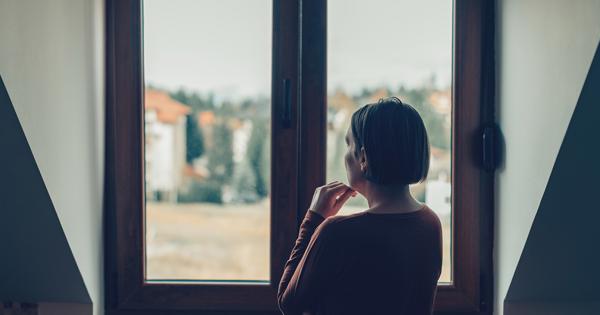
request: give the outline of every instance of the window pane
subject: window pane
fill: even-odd
[[[443,225],[444,246],[443,269],[440,282],[451,282],[451,180],[451,94],[452,52],[452,0],[328,0],[328,61],[327,180],[346,180],[344,161],[346,146],[344,138],[352,113],[361,106],[387,96],[396,96],[415,107],[424,119],[431,143],[431,159],[429,176],[426,182],[411,187],[414,196],[426,203],[439,215]],[[367,201],[361,196],[350,200],[340,213],[349,214],[368,209]]]
[[[143,5],[144,34],[145,92],[146,275],[147,280],[269,280],[270,208],[269,188],[270,176],[270,138],[271,30],[271,0],[221,0],[144,0]]]

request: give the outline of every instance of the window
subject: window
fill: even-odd
[[[144,0],[143,5],[145,142],[146,248],[146,280],[269,281],[270,146],[271,20],[271,0],[170,1]],[[232,6],[238,9],[231,13]]]
[[[107,314],[158,314],[167,310],[207,314],[222,310],[247,314],[277,313],[275,293],[286,260],[315,187],[330,179],[346,178],[340,153],[345,149],[343,138],[350,114],[358,106],[392,94],[415,106],[424,117],[432,145],[432,167],[428,181],[411,188],[417,197],[437,211],[444,225],[444,261],[435,310],[464,314],[489,313],[491,294],[491,198],[493,173],[481,169],[481,129],[492,120],[492,75],[493,12],[491,5],[471,0],[379,1],[194,0],[107,0],[107,37],[106,260]],[[343,214],[365,209],[365,201],[357,200],[343,208]]]
[[[353,112],[366,103],[372,103],[383,97],[396,96],[417,108],[424,120],[428,131],[431,148],[431,165],[427,180],[423,183],[411,186],[412,194],[422,202],[426,202],[440,217],[443,228],[443,266],[440,282],[451,283],[451,192],[451,107],[452,67],[452,2],[432,0],[422,1],[396,1],[378,0],[364,1],[328,0],[327,69],[327,182],[345,177],[345,168],[342,162],[346,150],[344,139]],[[361,197],[350,200],[341,212],[346,214],[358,212],[368,208],[366,198]],[[421,30],[415,33],[412,29]]]

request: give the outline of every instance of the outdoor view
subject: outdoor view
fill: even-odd
[[[152,280],[269,280],[270,220],[269,189],[270,173],[270,110],[272,6],[270,0],[220,0],[216,1],[180,0],[144,0],[144,51],[146,90],[145,94],[146,210],[146,278]]]
[[[410,187],[413,195],[436,212],[442,221],[444,242],[443,268],[440,282],[451,282],[451,154],[451,109],[452,37],[452,1],[442,0],[413,1],[407,0],[328,0],[328,68],[327,181],[345,179],[344,155],[347,149],[344,139],[353,112],[361,106],[389,96],[395,96],[415,107],[423,119],[426,126],[431,147],[430,169],[427,181]],[[349,214],[368,209],[367,201],[363,197],[351,198],[342,210],[341,214]]]
[[[146,193],[146,278],[150,280],[269,280],[270,206],[270,113],[272,0],[144,0],[145,133]],[[416,107],[426,122],[432,148],[431,168],[427,182],[412,187],[413,193],[439,214],[444,226],[444,270],[440,281],[450,281],[450,172],[452,4],[449,0],[410,1],[406,0],[328,0],[328,64],[327,179],[346,181],[343,157],[346,149],[343,137],[349,124],[350,115],[358,107],[387,96],[397,96]],[[368,205],[363,198],[354,198],[341,212],[350,213],[367,209]]]

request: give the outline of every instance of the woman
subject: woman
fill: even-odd
[[[429,143],[422,119],[414,108],[394,97],[364,106],[354,113],[346,137],[347,149],[345,163],[349,185],[336,181],[316,189],[311,205],[301,225],[299,235],[285,268],[279,287],[278,300],[281,311],[285,314],[405,314],[410,315],[431,314],[442,263],[441,223],[434,212],[411,195],[408,185],[420,182],[426,178],[429,166]],[[369,209],[353,215],[335,216],[343,204],[359,192],[368,199]]]

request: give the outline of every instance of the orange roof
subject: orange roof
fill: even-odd
[[[439,159],[448,158],[450,155],[450,151],[432,146],[430,146],[430,154],[435,158]]]
[[[355,103],[350,96],[349,96],[342,90],[336,90],[334,94],[328,97],[328,102],[329,106],[339,109],[343,108],[347,108],[352,110],[356,108],[356,104]]]
[[[451,106],[451,92],[448,88],[448,90],[440,91],[433,92],[429,97],[429,101],[432,105],[434,109],[440,113],[445,114],[450,114],[452,109]]]
[[[199,124],[202,126],[206,126],[211,125],[215,122],[216,118],[214,112],[210,111],[203,111],[199,113],[198,118]]]
[[[183,104],[172,99],[166,92],[148,89],[145,92],[145,110],[153,110],[157,112],[157,117],[159,121],[172,124],[177,122],[179,117],[190,113],[190,108]]]
[[[381,99],[385,98],[389,96],[387,89],[383,88],[378,88],[369,98],[369,102],[374,103],[378,102]]]

